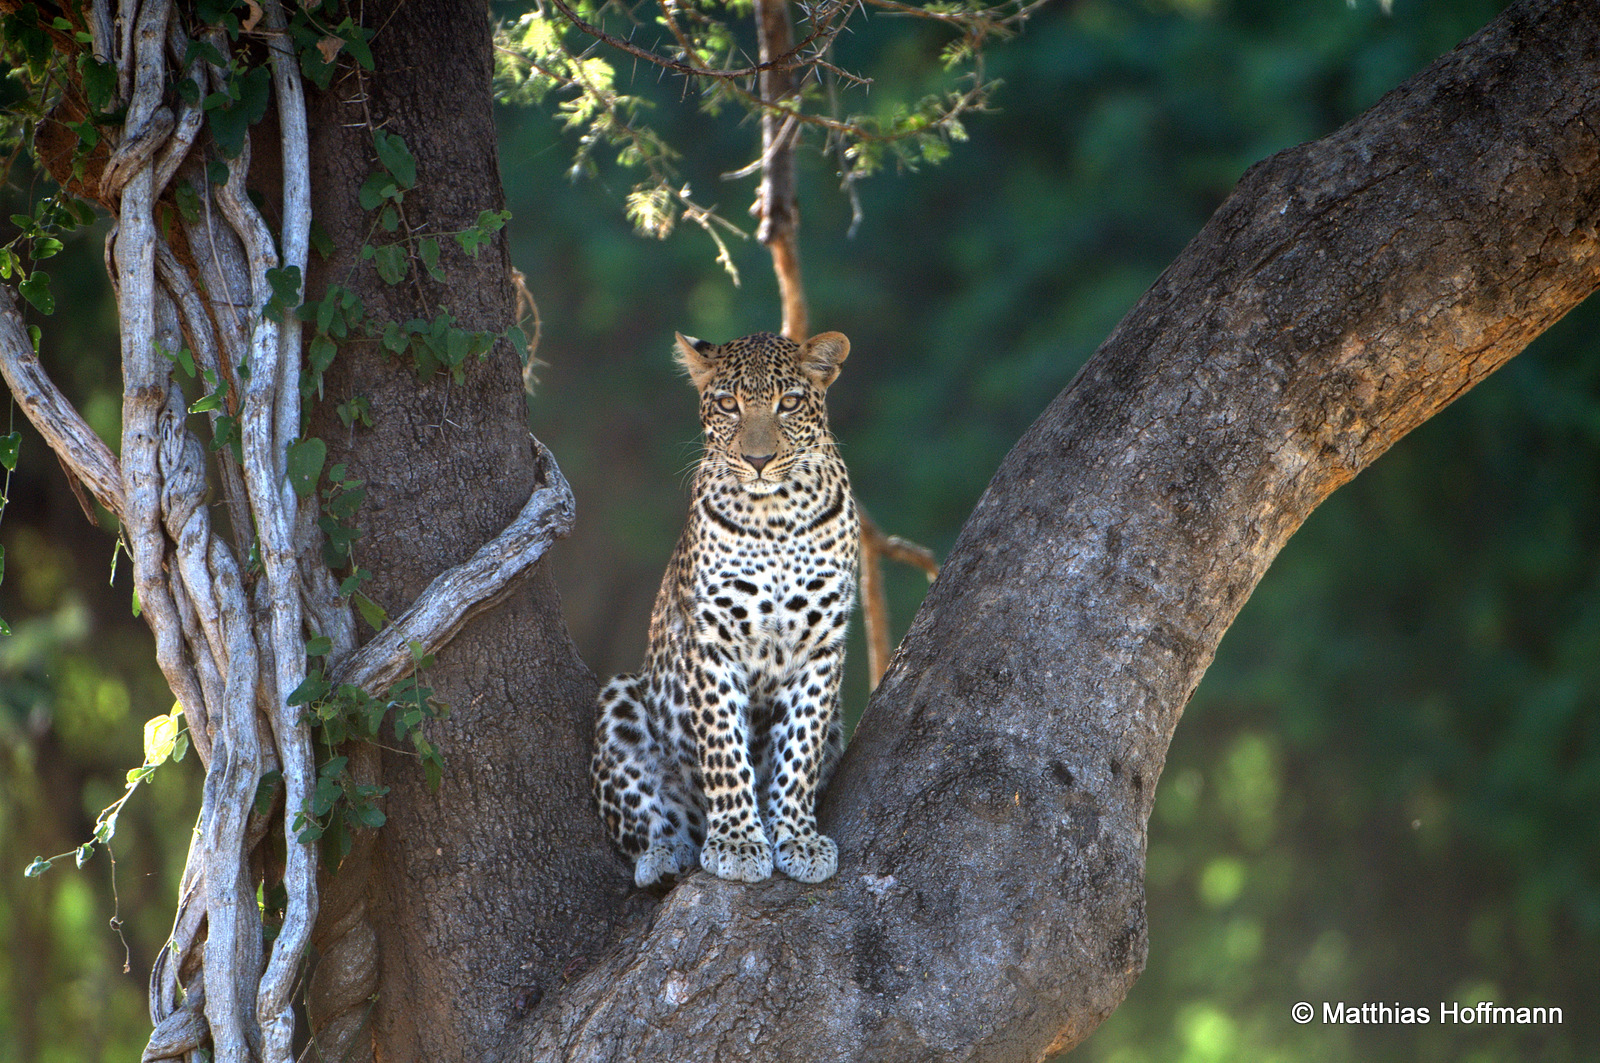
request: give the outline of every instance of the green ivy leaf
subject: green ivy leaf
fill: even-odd
[[[316,490],[317,482],[326,460],[327,450],[325,442],[315,436],[298,440],[288,448],[287,459],[288,479],[297,496],[303,498],[310,497]]]
[[[188,410],[189,413],[203,413],[221,409],[224,407],[227,394],[229,389],[227,384],[223,383],[214,390],[191,404]]]
[[[266,66],[257,66],[229,80],[227,93],[212,93],[205,101],[210,129],[219,151],[227,158],[237,158],[242,150],[250,127],[261,120],[266,111],[271,95],[270,76]]]
[[[386,823],[386,814],[375,805],[370,803],[356,806],[352,808],[352,816],[360,826],[370,829],[379,829]]]
[[[186,377],[193,379],[197,373],[193,353],[186,345],[175,352],[170,351],[157,342],[155,346],[156,351],[164,357],[173,362],[183,371]]]
[[[392,176],[382,171],[375,171],[363,183],[359,192],[359,202],[364,210],[374,210],[386,199],[400,200],[401,195]]]
[[[298,266],[292,265],[278,269],[268,269],[265,274],[273,293],[263,310],[268,317],[277,317],[300,303],[301,274]]]
[[[388,244],[374,248],[373,261],[379,275],[387,284],[394,285],[404,280],[409,271],[409,264],[403,244]]]
[[[19,456],[21,437],[20,431],[14,431],[4,436],[0,436],[0,466],[7,471],[13,471],[17,466]]]
[[[368,42],[374,32],[356,24],[351,17],[347,18],[334,29],[335,34],[344,40],[349,53],[364,70],[371,71],[375,70],[375,63]]]
[[[319,400],[323,395],[323,377],[327,369],[332,365],[337,353],[337,345],[325,335],[319,334],[312,338],[307,347],[308,368],[315,385],[314,389]]]
[[[277,792],[282,783],[282,775],[280,770],[275,769],[264,774],[259,781],[254,801],[254,809],[258,815],[266,816],[270,812],[275,801]]]
[[[425,775],[425,783],[429,792],[437,792],[442,784],[443,770],[443,763],[435,754],[425,756],[422,763]]]
[[[381,631],[388,621],[387,613],[380,605],[364,594],[358,592],[353,595],[353,600],[362,617],[371,628]]]
[[[309,705],[322,700],[327,695],[329,688],[327,681],[319,672],[314,672],[301,682],[290,694],[286,702],[288,706]]]
[[[380,162],[393,177],[400,188],[409,189],[416,185],[416,162],[402,136],[379,129],[373,132],[374,145]]]
[[[53,862],[40,857],[36,857],[27,867],[24,871],[25,876],[32,878],[39,877],[51,868]]]
[[[47,315],[52,314],[55,307],[54,297],[51,291],[49,275],[39,270],[35,270],[27,278],[22,280],[18,286],[19,291],[27,301],[42,313]]]
[[[366,494],[363,481],[350,481],[328,499],[326,509],[335,519],[343,521],[354,520],[365,498]]]
[[[445,281],[445,274],[440,265],[440,245],[436,237],[429,236],[421,239],[418,243],[418,255],[427,270],[434,280],[441,282]]]
[[[330,258],[336,248],[334,241],[316,219],[312,219],[309,236],[310,246],[319,256],[325,259]]]
[[[217,66],[227,66],[227,59],[217,47],[209,42],[199,38],[195,38],[190,40],[181,64],[186,67],[190,65],[197,59],[202,59],[208,63]],[[201,16],[204,21],[212,21]]]
[[[370,400],[365,396],[355,396],[343,403],[338,404],[336,411],[341,421],[347,428],[351,428],[358,422],[365,427],[372,427],[373,423],[371,416]]]
[[[319,635],[307,641],[306,646],[306,652],[308,656],[317,657],[322,657],[330,653],[333,647],[332,639],[324,635]]]
[[[96,60],[90,52],[86,51],[79,55],[77,63],[81,78],[81,83],[88,98],[92,111],[103,112],[115,102],[117,81],[117,70],[113,65]]]
[[[191,224],[197,222],[200,216],[201,205],[198,192],[188,180],[182,180],[177,185],[175,191],[176,204],[183,220]]]
[[[339,593],[341,597],[349,597],[357,591],[362,583],[371,578],[371,573],[363,568],[358,567],[355,571],[341,582]],[[3,553],[0,553],[0,561],[3,561]],[[4,569],[0,569],[1,574]]]
[[[308,844],[320,840],[323,834],[324,828],[313,819],[302,813],[297,816],[294,825],[297,831],[296,840],[302,844]]]

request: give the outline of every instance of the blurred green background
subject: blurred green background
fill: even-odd
[[[1150,825],[1150,965],[1126,1003],[1073,1057],[1110,1063],[1230,1060],[1554,1061],[1600,1059],[1600,725],[1600,308],[1589,304],[1331,498],[1290,542],[1229,634],[1177,733]],[[814,328],[846,331],[854,350],[830,403],[859,494],[881,526],[944,551],[1007,448],[1208,217],[1246,166],[1274,151],[1328,133],[1491,18],[1501,5],[1480,0],[1397,0],[1388,14],[1371,0],[1083,0],[1045,8],[1021,38],[992,47],[988,68],[1006,84],[943,166],[873,177],[860,186],[865,217],[855,235],[829,159],[802,158],[804,266]],[[0,1062],[130,1059],[144,1042],[143,979],[165,931],[200,789],[194,759],[164,768],[123,814],[114,853],[28,881],[26,863],[79,845],[139,759],[141,722],[170,707],[143,626],[131,618],[126,564],[111,585],[111,539],[87,526],[39,439],[27,433],[0,533],[8,558],[0,611],[16,630],[0,650]],[[544,331],[531,419],[579,493],[579,530],[552,555],[575,639],[601,675],[638,664],[650,602],[680,523],[696,434],[692,394],[669,361],[673,329],[718,341],[777,324],[776,291],[760,244],[735,241],[743,287],[733,288],[692,226],[662,242],[634,236],[620,207],[634,176],[604,164],[596,180],[567,180],[574,142],[540,112],[503,108],[501,149],[514,258],[540,304]],[[115,323],[93,238],[58,259],[56,316],[43,322],[48,364],[109,439],[116,439]],[[757,151],[755,127],[700,114],[651,74],[638,89],[660,100],[650,121],[697,152],[682,168],[698,199],[741,221],[755,182],[722,179]],[[937,80],[938,32],[877,15],[841,45],[840,62],[873,76],[872,107],[920,94]],[[1299,1000],[1427,1006],[1436,1021],[1422,1026],[1297,1026],[1289,1007]],[[1440,1025],[1440,1001],[1561,1006],[1561,1026]],[[918,573],[890,573],[897,638],[926,587]],[[40,192],[15,167],[1,217]],[[851,711],[865,699],[858,641]]]

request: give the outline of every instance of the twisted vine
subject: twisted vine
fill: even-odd
[[[206,772],[200,815],[186,864],[171,937],[151,973],[149,1003],[153,1029],[142,1060],[290,1063],[295,1033],[293,1001],[312,941],[322,957],[310,981],[308,1009],[322,1053],[329,1058],[370,1058],[364,1010],[376,984],[375,938],[366,920],[364,893],[372,836],[360,834],[336,876],[326,876],[320,923],[317,846],[302,839],[295,823],[317,780],[309,726],[289,697],[307,677],[307,639],[325,637],[335,678],[379,698],[414,666],[415,655],[440,649],[473,614],[493,605],[572,523],[572,495],[549,453],[540,446],[541,482],[516,522],[467,562],[440,575],[396,622],[358,651],[349,602],[322,559],[315,491],[302,498],[289,482],[289,454],[300,433],[302,344],[298,316],[274,297],[274,275],[304,278],[311,220],[307,130],[300,68],[280,0],[263,0],[249,36],[266,44],[282,163],[282,223],[275,234],[244,189],[251,156],[249,136],[232,157],[200,142],[201,97],[229,89],[231,37],[215,27],[202,31],[198,48],[173,0],[94,0],[73,14],[82,36],[53,32],[54,45],[69,54],[87,46],[94,61],[112,66],[125,118],[96,174],[56,172],[61,185],[105,205],[116,223],[106,248],[120,319],[124,395],[120,460],[100,441],[43,370],[9,287],[0,285],[0,369],[17,402],[67,468],[122,523],[141,611],[155,634],[158,664],[181,706]],[[238,449],[213,447],[234,542],[214,528],[206,502],[210,463],[174,374],[179,350],[187,351],[222,399],[208,406],[215,440],[222,441],[223,418],[238,426]],[[281,831],[283,916],[269,947],[256,894],[271,864],[262,845]],[[181,226],[158,226],[158,205],[180,175],[198,199],[196,210],[175,211]],[[376,759],[369,748],[351,753],[358,782],[376,783]],[[193,91],[169,102],[169,62]],[[282,779],[272,810],[259,807],[268,777]],[[263,575],[253,581],[238,559],[254,547]],[[0,0],[0,11],[16,11],[17,0]]]

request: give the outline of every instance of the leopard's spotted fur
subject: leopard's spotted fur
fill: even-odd
[[[614,677],[601,691],[590,779],[610,836],[634,862],[639,886],[701,866],[725,879],[761,881],[776,868],[801,881],[821,882],[837,870],[837,845],[815,829],[814,803],[843,746],[838,704],[845,636],[859,557],[859,527],[847,475],[827,426],[824,395],[850,350],[844,335],[824,332],[803,344],[764,332],[719,346],[679,335],[677,356],[698,389],[706,450],[694,476],[689,519],[666,570],[652,615],[644,670]]]

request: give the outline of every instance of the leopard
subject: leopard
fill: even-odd
[[[816,802],[843,753],[840,696],[848,619],[854,606],[860,547],[860,523],[845,464],[828,426],[825,398],[851,348],[844,334],[826,331],[803,342],[764,331],[719,345],[676,333],[675,358],[698,392],[704,451],[691,477],[689,514],[655,596],[642,670],[613,677],[599,693],[589,780],[608,835],[633,865],[636,888],[677,880],[699,867],[724,880],[753,883],[771,878],[774,868],[803,883],[823,882],[838,870],[838,845],[817,829]]]

